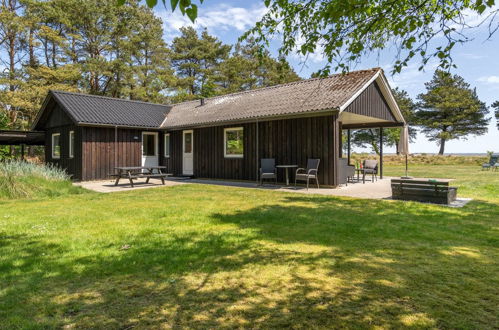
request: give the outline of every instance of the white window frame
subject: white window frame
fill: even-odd
[[[61,146],[60,133],[53,133],[51,137],[51,150],[52,158],[55,159],[60,159],[61,157],[61,148],[62,150]],[[55,155],[55,147],[54,140],[55,136],[58,136],[59,138],[59,155]]]
[[[244,128],[242,127],[232,127],[228,128],[225,128],[224,131],[224,157],[227,158],[243,158],[244,156],[244,144],[243,147],[243,154],[235,154],[237,155],[231,154],[227,154],[227,132],[230,131],[242,131],[243,133],[243,139],[244,137]]]
[[[69,143],[69,158],[74,158],[74,131],[69,131],[69,137],[68,135]]]
[[[141,153],[142,157],[157,157],[158,155],[159,141],[158,132],[142,132],[142,136]],[[145,134],[146,135],[150,135],[155,136],[154,155],[149,155],[151,156],[144,155],[144,143],[143,143]]]
[[[164,133],[164,157],[166,158],[170,158],[170,152],[171,154],[170,145],[170,133],[166,133],[165,135]],[[167,137],[168,139],[168,144],[167,141]],[[168,150],[167,148],[168,145]]]

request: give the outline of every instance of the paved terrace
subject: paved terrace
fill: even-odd
[[[269,184],[262,186],[258,185],[254,182],[198,179],[173,178],[166,179],[164,186],[159,179],[151,179],[146,185],[145,180],[135,180],[133,189],[127,180],[121,180],[118,186],[114,186],[114,180],[79,182],[74,184],[90,190],[103,193],[107,193],[154,188],[173,186],[187,184],[207,184],[234,187],[254,189],[261,189],[285,192],[305,194],[317,194],[329,196],[340,196],[367,199],[391,199],[391,194],[390,177],[385,177],[374,182],[368,181],[364,184],[361,182],[355,182],[335,188],[313,188],[312,184],[308,191],[303,185],[298,187]],[[467,204],[472,199],[466,198],[459,198],[449,206],[452,207],[461,207]]]
[[[117,187],[114,184],[114,180],[92,181],[75,183],[75,184],[94,191],[105,193],[162,187],[196,183],[197,184],[206,184],[246,188],[257,189],[263,189],[276,191],[309,194],[317,194],[335,196],[344,196],[360,198],[377,199],[391,198],[390,180],[387,178],[374,182],[366,181],[366,183],[349,183],[348,186],[342,186],[336,189],[330,188],[322,188],[318,189],[311,183],[309,190],[302,186],[295,187],[291,186],[276,185],[268,183],[261,186],[253,182],[195,179],[170,178],[165,181],[165,186],[161,185],[161,181],[156,179],[151,179],[147,185],[144,180],[134,180],[134,189],[129,184],[128,180],[122,179]]]

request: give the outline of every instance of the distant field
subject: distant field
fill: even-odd
[[[444,155],[442,156],[430,154],[417,154],[408,156],[408,160],[409,164],[416,165],[420,164],[429,165],[471,165],[478,166],[489,160],[488,156],[479,156],[457,155]],[[384,164],[389,165],[401,165],[405,164],[405,156],[391,155],[384,155]],[[375,159],[379,157],[369,154],[358,154],[354,153],[351,157],[353,162],[357,161],[359,162],[364,159]]]

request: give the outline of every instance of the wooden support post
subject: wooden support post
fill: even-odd
[[[347,129],[347,153],[348,165],[350,165],[351,151],[351,130],[349,129]]]
[[[380,127],[380,163],[379,170],[380,168],[380,179],[383,179],[383,127]]]
[[[25,155],[25,145],[23,144],[21,144],[21,161],[24,161]]]

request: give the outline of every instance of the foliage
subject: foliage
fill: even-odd
[[[497,127],[499,130],[499,101],[495,101],[491,106],[495,109],[495,114]]]
[[[170,0],[170,4],[172,12],[178,8],[184,16],[186,14],[193,23],[197,17],[198,11],[198,6],[190,0]],[[147,5],[151,8],[157,5],[158,1],[156,0],[146,0]],[[128,0],[117,0],[117,4],[121,5],[125,4]],[[167,0],[162,0],[163,5],[166,6]],[[198,0],[202,4],[204,0]]]
[[[416,106],[406,91],[396,88],[392,92],[401,112],[409,126],[409,140],[413,142],[417,135],[417,131],[415,127],[415,114]],[[379,149],[380,133],[379,129],[363,129],[359,130],[353,130],[351,138],[351,142],[354,146],[363,147],[370,146],[375,153],[379,155]],[[384,145],[392,147],[395,146],[398,154],[398,145],[400,138],[401,128],[383,128],[383,137]]]
[[[181,27],[181,36],[174,38],[172,45],[172,66],[175,71],[177,78],[177,86],[181,89],[186,91],[189,99],[212,96],[217,94],[217,89],[216,85],[220,78],[219,68],[221,63],[227,59],[231,50],[231,46],[225,45],[215,37],[208,34],[206,30],[201,33],[200,37],[193,27]]]
[[[499,246],[495,229],[499,224],[499,175],[472,167],[425,166],[416,170],[426,176],[456,176],[460,196],[476,198],[462,209],[410,202],[355,199],[207,185],[184,184],[180,186],[105,194],[92,193],[31,201],[3,201],[0,210],[0,318],[4,328],[242,328],[443,328],[447,329],[492,328],[499,323],[499,316],[493,306],[499,305]],[[394,175],[404,172],[401,166],[384,169]]]
[[[497,28],[495,24],[497,9],[494,9],[494,1],[425,1],[405,0],[393,1],[389,0],[373,1],[309,0],[290,1],[286,0],[265,0],[268,11],[260,21],[242,37],[255,36],[260,45],[268,45],[273,38],[278,38],[282,42],[279,52],[283,57],[295,52],[306,56],[318,52],[322,53],[328,64],[323,68],[322,73],[326,75],[332,70],[340,70],[347,71],[365,55],[377,52],[393,46],[397,50],[392,72],[400,72],[412,58],[420,58],[420,71],[424,68],[431,59],[436,59],[441,67],[447,69],[454,66],[451,55],[455,45],[464,43],[472,40],[472,27],[489,24],[489,37],[495,33]],[[468,16],[477,15],[478,23],[470,23]]]
[[[446,141],[463,138],[464,139],[470,135],[484,135],[487,131],[487,125],[490,119],[485,116],[488,114],[488,109],[484,102],[480,101],[474,89],[471,89],[469,84],[465,82],[463,78],[457,75],[454,75],[437,69],[431,81],[425,84],[427,92],[419,95],[418,111],[416,113],[416,120],[422,131],[431,141],[438,141],[440,147],[439,154],[443,154]]]
[[[56,167],[48,165],[42,165],[30,163],[22,161],[8,161],[4,162],[0,162],[0,198],[27,198],[48,196],[50,197],[81,192],[79,188],[73,187],[66,173],[62,170]]]

